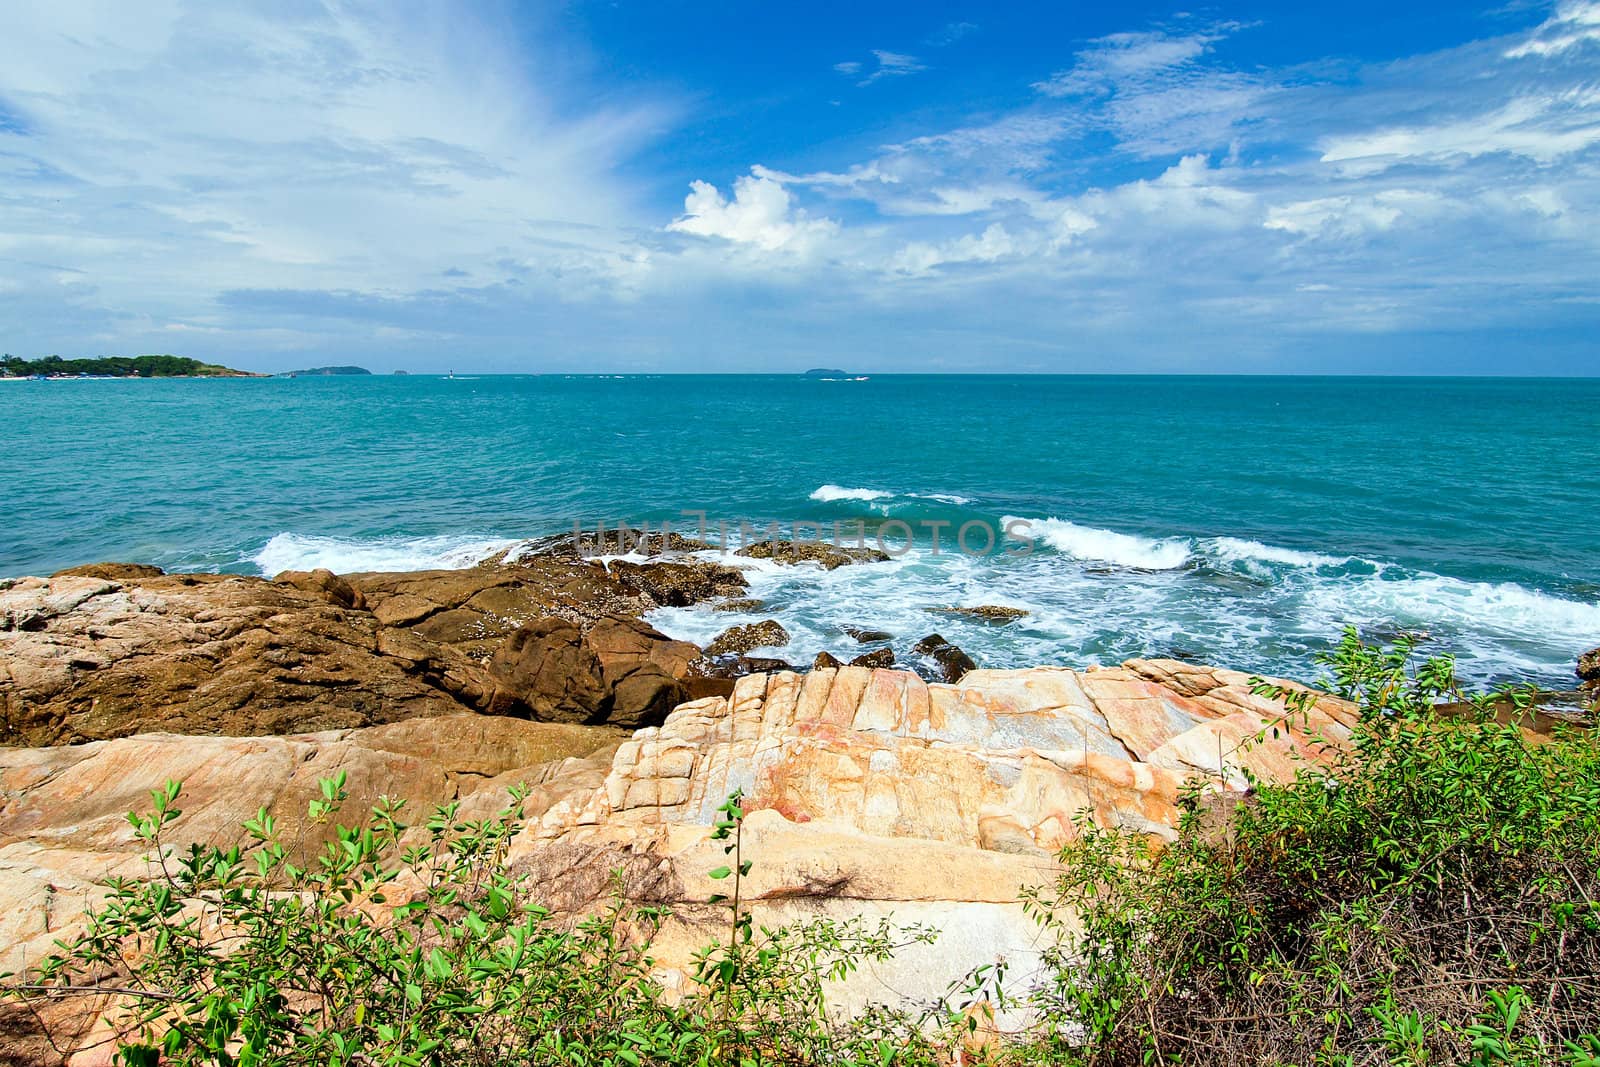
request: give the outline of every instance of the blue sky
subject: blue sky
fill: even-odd
[[[1600,361],[1600,2],[1105,5],[817,4],[788,6],[666,1],[632,4],[62,3],[12,8],[0,39],[0,348],[20,355],[176,352],[261,370],[355,361],[377,370],[606,371],[792,370],[826,364],[871,370],[1597,374]]]

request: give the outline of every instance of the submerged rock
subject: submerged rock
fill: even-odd
[[[893,634],[883,630],[848,627],[843,627],[843,632],[858,642],[864,644],[886,642],[893,639]]]
[[[712,610],[720,612],[728,612],[747,613],[757,611],[765,606],[765,601],[755,598],[736,598],[721,601],[712,605]]]
[[[717,656],[729,654],[741,654],[760,647],[778,647],[788,644],[790,636],[786,629],[775,620],[765,620],[760,622],[734,626],[716,636],[704,649],[707,656]]]
[[[950,683],[958,682],[969,672],[977,669],[977,664],[961,649],[936,633],[923,638],[913,648],[913,652],[930,660],[938,669],[932,673],[934,678]]]
[[[891,557],[883,551],[871,548],[843,547],[823,542],[774,540],[766,540],[749,545],[739,550],[736,555],[749,558],[770,560],[781,564],[816,563],[827,571],[851,564],[889,561]]]
[[[1029,615],[1027,610],[1009,606],[995,605],[981,605],[970,607],[945,606],[923,609],[931,613],[952,616],[972,618],[987,622],[1003,624],[1011,622]]]

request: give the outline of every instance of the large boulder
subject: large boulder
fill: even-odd
[[[638,620],[608,616],[585,633],[579,626],[558,618],[538,619],[511,634],[491,660],[487,669],[497,685],[489,709],[499,714],[523,714],[546,721],[611,724],[630,728],[661,722],[672,708],[689,696],[683,681],[700,650],[692,644],[672,640]]]
[[[118,581],[86,577],[23,578],[0,592],[0,743],[38,745],[71,743],[162,730],[189,733],[251,735],[356,727],[461,711],[463,705],[414,666],[378,653],[380,626],[370,614],[331,603],[322,594],[239,575],[173,575]]]
[[[1576,667],[1576,673],[1583,685],[1593,688],[1600,688],[1600,647],[1580,655]]]
[[[761,647],[781,647],[789,642],[790,636],[786,629],[774,619],[754,623],[738,625],[724,631],[712,639],[705,649],[706,656],[739,655]]]

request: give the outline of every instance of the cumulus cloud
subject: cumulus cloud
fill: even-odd
[[[684,214],[669,225],[670,230],[704,237],[719,238],[769,251],[781,250],[801,254],[808,253],[837,231],[837,223],[825,218],[812,219],[793,207],[793,198],[782,183],[767,173],[743,176],[735,180],[732,198],[725,198],[715,186],[703,181],[694,181],[685,202]]]

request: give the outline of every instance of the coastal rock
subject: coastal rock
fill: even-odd
[[[938,679],[952,683],[960,681],[965,674],[976,669],[978,665],[961,649],[936,633],[923,638],[913,647],[913,652],[931,661],[935,669],[932,673]]]
[[[0,744],[65,744],[155,731],[246,736],[351,728],[473,710],[574,722],[615,722],[632,727],[658,721],[690,692],[681,684],[699,648],[670,640],[635,618],[657,602],[592,562],[548,558],[517,566],[341,577],[325,570],[283,573],[273,581],[234,575],[153,575],[114,580],[77,575],[9,580],[0,587]]]
[[[348,582],[362,593],[376,620],[384,626],[407,627],[428,640],[447,645],[479,660],[491,656],[507,636],[534,619],[561,618],[585,628],[610,615],[637,616],[655,607],[655,602],[595,562],[540,557],[515,565],[394,573],[346,575]]]
[[[829,669],[836,669],[845,665],[842,662],[827,651],[822,651],[817,654],[812,664],[812,670]]]
[[[341,607],[360,609],[366,608],[365,596],[347,581],[327,569],[320,568],[310,571],[284,571],[275,576],[273,580],[275,584],[287,585],[321,597],[331,603]]]
[[[529,562],[534,556],[569,560],[633,554],[650,556],[694,553],[714,549],[714,545],[670,531],[626,527],[608,529],[579,531],[529,540],[490,556],[479,565],[491,566]]]
[[[721,601],[712,605],[712,610],[720,612],[728,612],[747,613],[757,611],[765,606],[765,601],[755,598],[736,598]]]
[[[165,573],[162,568],[146,564],[119,562],[103,562],[72,567],[59,571],[50,576],[55,578],[68,577],[84,577],[114,580],[159,577]]]
[[[704,561],[657,561],[643,564],[619,560],[610,563],[609,572],[663,606],[688,606],[707,600],[736,594],[748,588],[748,583],[741,572],[732,567]]]
[[[743,853],[754,865],[741,890],[758,925],[854,916],[928,925],[943,931],[935,946],[914,946],[842,985],[833,1004],[847,1012],[891,989],[909,1004],[931,999],[972,968],[1005,957],[1020,989],[1039,964],[1038,931],[1020,901],[1023,888],[1047,884],[1056,871],[1054,854],[1077,833],[1076,814],[1170,839],[1186,779],[1197,775],[1225,796],[1241,797],[1253,776],[1278,781],[1326,758],[1347,739],[1356,711],[1344,701],[1322,696],[1302,721],[1250,691],[1248,675],[1172,661],[1132,661],[1112,669],[971,670],[958,684],[928,683],[911,672],[850,667],[747,675],[728,694],[681,703],[659,724],[626,736],[590,728],[461,715],[305,736],[242,739],[142,736],[72,747],[0,752],[0,908],[0,971],[33,959],[71,929],[105,873],[141,877],[147,870],[121,812],[146,807],[145,792],[168,778],[184,779],[186,800],[173,840],[237,841],[237,823],[263,803],[297,833],[317,777],[344,768],[355,807],[383,792],[403,794],[417,808],[460,797],[463,819],[490,814],[515,780],[531,784],[527,821],[506,859],[528,875],[539,903],[573,919],[601,907],[619,889],[632,902],[669,904],[672,913],[651,946],[657,975],[669,990],[681,989],[699,948],[726,930],[726,912],[711,895],[726,888],[706,873],[727,861],[713,833],[718,807],[734,789],[744,793]],[[609,628],[598,650],[567,624],[596,658],[673,654],[632,629]],[[1259,745],[1241,742],[1280,727]]]
[[[1109,669],[973,670],[957,684],[930,683],[906,671],[821,667],[805,675],[784,672],[741,678],[730,695],[681,704],[660,727],[638,731],[618,748],[602,788],[553,805],[513,843],[512,856],[538,873],[541,904],[577,914],[604,901],[610,872],[619,871],[627,893],[674,910],[653,952],[669,987],[724,918],[708,901],[720,887],[704,873],[725,861],[711,835],[719,803],[739,789],[747,815],[743,850],[755,865],[742,890],[759,924],[822,916],[894,914],[897,921],[927,921],[944,931],[935,952],[896,958],[893,987],[907,997],[936,994],[961,973],[1003,954],[1021,974],[1038,955],[1037,933],[1018,901],[1020,888],[1050,881],[1056,852],[1077,833],[1075,816],[1086,809],[1099,824],[1134,827],[1160,839],[1173,837],[1185,780],[1197,775],[1228,796],[1242,796],[1253,775],[1279,781],[1328,757],[1348,736],[1356,710],[1344,701],[1322,696],[1304,722],[1287,720],[1285,706],[1250,694],[1246,675],[1159,660]],[[1270,738],[1259,744],[1240,743],[1265,731]]]
[[[509,787],[519,781],[533,786],[526,811],[535,816],[575,788],[597,788],[623,733],[609,730],[462,714],[362,729],[277,737],[200,737],[153,734],[41,749],[0,749],[0,902],[0,971],[11,971],[49,951],[87,906],[102,895],[97,883],[110,876],[146,877],[145,847],[135,838],[125,813],[149,809],[149,793],[170,779],[182,781],[182,817],[170,830],[168,842],[181,847],[200,841],[222,844],[243,840],[240,825],[264,806],[278,821],[284,842],[307,856],[321,846],[331,829],[306,822],[307,802],[319,796],[318,779],[343,771],[349,796],[341,817],[359,821],[381,795],[404,800],[410,821],[419,821],[439,802],[464,800],[463,818],[503,808]]]
[[[853,667],[880,668],[890,668],[894,666],[895,656],[892,649],[885,647],[868,652],[854,658],[848,664]]]
[[[729,654],[741,654],[760,647],[778,647],[789,643],[790,636],[786,629],[775,620],[765,620],[760,622],[735,626],[716,636],[704,649],[707,656],[717,656]]]
[[[542,721],[610,724],[629,728],[659,721],[688,694],[683,681],[700,650],[690,643],[673,641],[640,621],[610,616],[585,632],[576,625],[560,618],[537,619],[513,633],[489,662],[488,671],[497,685],[488,709],[498,714],[525,714]]]
[[[886,642],[893,639],[893,634],[886,631],[875,629],[867,629],[852,627],[843,627],[843,632],[858,642],[864,644]]]
[[[734,554],[744,557],[769,560],[782,564],[818,563],[825,571],[852,564],[888,561],[891,557],[883,551],[871,548],[838,546],[830,543],[807,541],[765,540],[744,547]]]
[[[219,575],[173,575],[118,581],[81,577],[19,579],[0,593],[0,743],[35,745],[65,744],[161,730],[191,733],[249,735],[357,727],[461,711],[463,705],[428,672],[447,673],[435,657],[422,666],[377,653],[380,627],[371,615],[329,603],[323,596],[256,578]]]
[[[1600,687],[1600,647],[1581,655],[1577,661],[1576,674],[1584,685],[1588,687]]]
[[[924,609],[931,613],[958,617],[971,618],[991,623],[1002,624],[1015,621],[1028,615],[1027,610],[1014,607],[998,605],[980,605],[971,607],[946,606]]]

